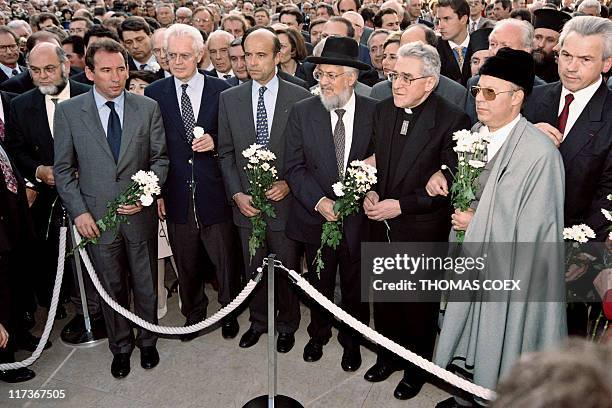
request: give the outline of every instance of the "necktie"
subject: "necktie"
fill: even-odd
[[[566,95],[565,100],[565,104],[558,118],[558,130],[564,135],[568,117],[570,105],[574,99],[574,95],[570,93]]]
[[[4,154],[0,153],[0,167],[4,176],[5,183],[9,191],[15,194],[17,193],[17,181],[13,172],[10,162]]]
[[[5,125],[3,120],[1,118],[0,120],[0,140],[3,141],[4,141],[5,133]]]
[[[268,142],[269,142],[268,127],[267,112],[265,107],[264,98],[264,94],[267,89],[264,85],[259,90],[259,96],[257,106],[256,133],[256,143],[260,145],[267,146]]]
[[[107,128],[107,140],[116,163],[118,162],[119,155],[121,142],[121,123],[118,115],[115,109],[115,103],[111,101],[107,101],[106,104],[111,111],[109,116]]]
[[[224,79],[229,79],[233,76],[229,74],[225,74],[223,75]]]
[[[333,137],[335,148],[338,171],[341,180],[343,179],[344,171],[344,155],[345,133],[345,129],[343,121],[343,116],[346,111],[343,109],[336,109],[335,112],[338,116],[338,120],[334,130]]]
[[[54,105],[56,106],[58,102],[58,99],[60,98],[55,97],[51,97],[53,98],[50,98]]]
[[[16,70],[18,69],[13,69],[12,72],[12,76],[15,76],[19,74],[20,73]]]
[[[139,70],[145,70],[145,69],[147,66],[146,62],[145,64],[141,64],[139,68]]]
[[[193,141],[193,131],[195,127],[195,118],[192,105],[189,97],[186,91],[187,91],[188,84],[182,84],[181,105],[181,112],[183,121],[188,143],[191,145]]]
[[[456,51],[457,57],[457,62],[459,66],[459,70],[462,71],[464,60],[463,51],[463,47],[459,46],[456,46],[454,50]]]
[[[475,21],[473,22],[472,22],[470,30],[470,34],[474,32],[475,30],[476,32],[477,22]]]

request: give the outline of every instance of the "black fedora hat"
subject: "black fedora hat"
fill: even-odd
[[[330,36],[325,39],[325,43],[320,57],[311,56],[306,58],[305,61],[315,64],[324,64],[346,66],[355,68],[361,70],[371,70],[370,66],[358,60],[359,52],[359,47],[357,43],[354,39],[348,37]]]

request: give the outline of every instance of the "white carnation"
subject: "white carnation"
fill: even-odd
[[[195,139],[197,139],[203,136],[205,132],[203,128],[198,126],[196,126],[193,130],[193,134]]]
[[[601,209],[602,214],[603,214],[608,221],[612,221],[612,212],[608,210],[604,209]]]
[[[337,182],[332,185],[333,190],[335,195],[339,197],[345,196],[344,195],[344,186],[342,182]]]
[[[143,206],[150,206],[153,202],[153,197],[150,195],[145,194],[141,195],[139,200]]]
[[[261,167],[263,171],[267,171],[270,170],[270,164],[266,162],[264,162]]]
[[[483,168],[485,165],[486,164],[482,161],[476,160],[469,160],[468,163],[471,167],[476,168]]]

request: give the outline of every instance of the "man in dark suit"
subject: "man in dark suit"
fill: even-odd
[[[86,57],[86,73],[94,83],[92,90],[57,105],[54,117],[54,177],[58,193],[80,234],[87,239],[99,238],[98,243],[87,247],[95,269],[105,290],[124,307],[129,308],[132,299],[136,315],[151,323],[157,324],[157,218],[154,206],[144,207],[140,202],[119,207],[116,213],[127,216],[129,222],[121,224],[117,231],[100,232],[95,221],[106,215],[108,203],[116,199],[131,183],[131,177],[139,171],[152,171],[158,176],[160,187],[165,182],[168,166],[164,129],[159,106],[148,98],[125,92],[125,83],[128,77],[127,54],[123,46],[112,40],[104,39],[88,46]],[[129,321],[105,303],[102,308],[113,359],[110,372],[116,379],[129,375],[131,353],[136,345],[140,350],[140,364],[145,369],[153,369],[160,361],[156,347],[157,335],[147,330],[138,327],[136,339]]]
[[[95,25],[93,28],[86,32],[83,41],[84,41],[85,49],[89,46],[98,41],[105,38],[108,38],[118,42],[120,42],[119,37],[113,32],[99,25]],[[71,75],[71,79],[77,82],[89,85],[93,85],[93,81],[89,79],[84,71]],[[128,65],[131,60],[128,55]],[[129,69],[135,69],[134,67]]]
[[[370,69],[367,65],[358,61],[358,46],[354,39],[346,37],[328,37],[320,57],[308,57],[309,61],[318,65],[317,71],[321,92],[319,96],[306,99],[295,104],[289,118],[286,131],[285,177],[295,197],[290,210],[285,233],[289,238],[304,243],[307,263],[314,286],[328,298],[333,299],[337,271],[339,266],[343,309],[366,324],[369,318],[368,304],[361,302],[360,289],[360,248],[363,214],[354,214],[345,220],[342,239],[336,251],[326,247],[322,249],[325,266],[318,277],[314,270],[313,262],[321,243],[322,227],[325,221],[334,221],[338,219],[333,209],[335,195],[331,186],[342,178],[350,162],[364,158],[370,141],[375,100],[355,94],[354,89],[359,69]],[[310,339],[304,349],[303,360],[311,362],[319,360],[323,353],[323,347],[331,337],[332,317],[324,310],[314,305],[311,309],[311,321],[308,327]],[[346,371],[355,371],[361,366],[360,336],[346,327],[340,327],[338,339],[344,350],[340,366]]]
[[[204,278],[201,263],[205,253],[209,255],[216,270],[219,287],[219,303],[226,306],[237,293],[240,277],[239,262],[235,257],[236,250],[231,213],[222,179],[217,156],[217,144],[218,100],[220,93],[230,87],[224,80],[204,75],[197,71],[197,64],[202,57],[204,44],[198,29],[182,24],[175,24],[166,31],[166,51],[172,77],[157,81],[146,88],[145,94],[158,102],[162,112],[170,161],[169,176],[158,203],[159,215],[161,219],[167,218],[170,243],[177,264],[183,315],[187,318],[185,325],[195,324],[206,317],[208,302],[204,289]],[[228,316],[221,325],[223,338],[232,338],[237,335],[239,327],[235,316]],[[205,134],[198,138],[193,137],[195,126],[203,128]],[[189,341],[196,337],[196,333],[181,336],[182,341]]]
[[[214,68],[206,73],[209,75],[223,79],[227,79],[232,78],[233,74],[229,57],[229,52],[230,44],[234,39],[233,35],[225,31],[219,30],[212,33],[207,40],[206,45],[211,62]]]
[[[19,66],[18,61],[20,54],[19,52],[18,37],[12,30],[5,26],[1,26],[0,29],[0,84],[26,70],[25,67]]]
[[[457,162],[452,136],[454,131],[470,128],[469,118],[457,107],[434,93],[440,73],[440,60],[435,48],[419,41],[400,46],[393,76],[393,99],[388,99],[378,104],[376,109],[372,152],[375,156],[378,180],[375,191],[369,192],[364,201],[364,210],[370,221],[371,241],[386,242],[388,238],[392,242],[446,242],[450,231],[450,200],[444,196],[430,197],[425,190],[427,181],[445,164],[453,169]],[[374,321],[376,330],[428,360],[432,359],[436,334],[439,302],[391,303],[375,302],[374,307]],[[396,369],[405,369],[403,378],[394,391],[394,396],[399,399],[413,398],[419,393],[426,379],[426,372],[396,356],[379,346],[377,361],[365,374],[365,380],[377,382],[387,379]],[[389,230],[383,222],[388,222]]]
[[[612,93],[601,76],[612,68],[612,57],[606,54],[606,36],[612,29],[612,21],[598,17],[582,16],[571,19],[564,27],[559,40],[560,49],[558,62],[560,81],[535,88],[524,109],[525,117],[548,135],[559,148],[565,166],[565,189],[564,224],[568,226],[585,223],[596,232],[596,241],[606,241],[609,223],[601,213],[602,208],[610,210],[611,206],[607,196],[612,190],[612,98]],[[586,266],[572,265],[566,275],[566,281],[592,281],[594,277]],[[570,334],[586,334],[585,314],[577,318],[570,316],[568,322]],[[575,61],[585,56],[591,59],[587,63]]]
[[[441,74],[462,84],[464,86],[471,75],[470,64],[471,55],[467,54],[469,41],[469,36],[467,23],[469,18],[470,8],[466,0],[441,0],[438,5],[438,9],[437,14],[440,22],[439,25],[441,38],[438,42],[437,47],[441,62]]]
[[[35,88],[15,98],[11,104],[11,120],[7,130],[7,146],[14,158],[21,173],[34,184],[37,196],[31,209],[37,236],[36,245],[39,249],[38,256],[33,262],[38,275],[36,282],[39,303],[48,309],[56,271],[57,261],[59,227],[62,223],[62,203],[55,203],[58,198],[53,175],[53,120],[56,104],[88,91],[90,87],[68,79],[70,64],[63,49],[54,43],[45,42],[36,45],[28,55],[29,68]],[[76,287],[73,296],[77,314],[62,332],[63,340],[71,343],[78,342],[85,329],[83,319],[80,292]],[[102,329],[100,335],[104,336],[100,300],[89,279],[85,276],[89,310],[93,317],[94,325]],[[66,315],[63,306],[59,304],[57,316]]]
[[[270,253],[275,253],[284,265],[294,270],[299,268],[300,247],[296,242],[289,240],[285,234],[287,216],[293,197],[285,180],[277,180],[267,194],[275,209],[276,218],[266,218],[267,226],[266,241],[251,259],[249,252],[249,238],[252,232],[250,218],[261,212],[251,204],[250,188],[245,168],[248,162],[241,153],[254,143],[265,145],[276,155],[275,166],[279,174],[283,174],[285,144],[284,132],[290,110],[294,103],[312,95],[305,89],[287,82],[274,75],[279,60],[280,44],[277,36],[265,29],[248,30],[244,38],[244,48],[247,68],[252,80],[222,93],[220,100],[219,125],[219,150],[221,167],[228,197],[234,202],[233,211],[234,222],[238,228],[242,246],[245,270],[250,277],[262,263],[264,257]],[[288,352],[295,345],[294,332],[298,329],[300,318],[299,301],[285,274],[279,273],[275,287],[278,311],[276,327],[279,332],[277,347],[279,352]],[[239,345],[244,348],[253,346],[267,329],[267,288],[265,283],[258,286],[250,302],[250,313],[251,327],[242,337]]]

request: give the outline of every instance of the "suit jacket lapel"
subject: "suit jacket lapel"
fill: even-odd
[[[242,118],[239,122],[241,125],[242,130],[241,134],[241,138],[244,143],[244,148],[246,148],[252,144],[254,144],[256,140],[254,120],[253,116],[252,87],[253,81],[249,81],[247,86],[243,86],[240,93],[237,94],[238,103],[237,110]]]
[[[283,132],[287,122],[289,113],[289,104],[286,104],[290,97],[289,92],[283,80],[279,78],[279,85],[271,129],[269,146],[274,151],[278,151],[282,146],[282,140]],[[253,123],[253,119],[251,118],[251,124]],[[252,115],[252,109],[251,111],[251,117]]]
[[[597,133],[604,123],[602,120],[602,112],[607,92],[606,82],[602,82],[599,88],[585,107],[567,135],[565,139],[561,144],[559,148],[566,164],[570,162],[580,151]]]
[[[362,101],[359,96],[355,95],[355,115],[354,119],[352,141],[347,164],[347,168],[353,160],[363,160],[363,155],[367,150],[368,146],[369,136],[365,131],[366,127],[365,125],[368,119],[365,115],[360,115]]]
[[[122,125],[121,141],[120,152],[117,164],[120,170],[120,166],[125,159],[129,147],[136,129],[135,127],[137,122],[139,108],[136,97],[128,92],[125,92],[124,101],[123,126]]]
[[[319,147],[321,162],[327,169],[328,174],[332,180],[337,181],[339,177],[336,157],[335,152],[335,147],[333,141],[333,132],[331,125],[330,113],[324,107],[319,100],[312,117],[313,123],[313,131],[311,135],[305,134],[303,137],[312,138],[314,143]]]
[[[104,129],[101,123],[93,92],[94,92],[93,87],[88,93],[81,110],[86,113],[81,119],[84,125],[89,131],[95,141],[96,141],[114,162],[114,158],[109,146]]]
[[[174,77],[170,77],[164,90],[166,97],[167,104],[164,109],[168,109],[168,115],[164,118],[169,118],[172,126],[174,126],[176,130],[183,140],[187,140],[186,134],[179,105],[179,103],[176,92]]]
[[[405,176],[415,163],[419,154],[425,146],[430,140],[429,130],[435,126],[435,112],[437,108],[437,102],[435,98],[429,97],[422,109],[410,133],[406,135],[407,139],[402,152],[400,158],[394,178],[391,183],[392,189],[399,185]]]

